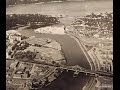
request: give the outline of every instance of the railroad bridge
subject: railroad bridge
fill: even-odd
[[[89,74],[92,76],[98,77],[101,76],[113,77],[113,73],[109,72],[99,71],[94,71],[83,68],[78,65],[72,66],[67,66],[63,65],[65,66],[57,65],[59,66],[49,64],[37,63],[35,64],[40,64],[45,66],[56,67],[58,69],[69,71],[73,71],[75,75],[78,75],[80,73],[85,73],[86,75]],[[18,60],[22,62],[26,62],[28,61],[24,61]],[[13,59],[6,59],[9,60],[15,60]],[[27,62],[30,63],[36,63],[34,62]]]
[[[74,74],[78,75],[80,73],[85,73],[86,75],[89,74],[92,76],[99,77],[100,76],[104,76],[113,77],[113,73],[109,72],[98,71],[94,71],[88,70],[83,68],[78,65],[74,66],[69,66],[59,67],[57,68],[63,69],[69,71],[73,71],[74,73]]]

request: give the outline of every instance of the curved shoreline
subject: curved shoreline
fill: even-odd
[[[80,40],[76,38],[78,37],[72,36],[68,35],[75,40],[78,44],[82,50],[86,57],[88,62],[89,62],[90,67],[91,69],[89,70],[94,70],[94,69],[91,63],[84,50],[83,51],[83,47],[79,41]]]
[[[70,35],[72,36],[68,35],[72,38],[74,38],[79,45],[83,51],[86,57],[87,57],[87,61],[89,62],[91,70],[95,71],[97,69],[95,65],[93,63],[92,59],[88,59],[91,57],[88,58],[87,56],[88,55],[85,49],[84,46],[83,47],[80,41],[76,36],[74,36]],[[95,77],[91,77],[88,81],[83,88],[83,90],[91,90],[92,88],[92,86],[94,86],[96,80]],[[87,55],[86,55],[86,54],[87,54]]]
[[[84,68],[89,69],[90,69],[90,67],[88,61],[86,61],[86,57],[84,56],[82,51],[78,44],[73,38],[69,37],[69,35],[65,34],[67,35],[55,35],[45,34],[41,34],[31,33],[35,31],[29,32],[31,31],[26,31],[22,30],[24,31],[20,31],[25,35],[29,33],[30,37],[32,35],[38,37],[48,37],[52,39],[54,39],[59,42],[62,46],[62,48],[65,54],[66,51],[65,58],[66,56],[67,60],[68,65],[71,65],[69,66],[79,64],[81,67],[81,64]],[[85,83],[89,81],[86,79],[87,78],[90,78],[88,74],[87,76],[85,75],[86,78],[85,79],[84,85],[87,84]],[[55,80],[55,82],[59,81],[59,79],[57,80]],[[80,88],[83,88],[85,86],[82,87]],[[80,76],[81,78],[81,73]],[[64,76],[63,74],[62,76]]]

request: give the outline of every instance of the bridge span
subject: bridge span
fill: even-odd
[[[73,71],[74,73],[74,74],[78,75],[80,73],[85,73],[86,75],[89,74],[92,76],[98,77],[99,76],[104,76],[113,77],[113,73],[109,72],[100,71],[90,70],[84,68],[78,65],[73,66],[59,65],[54,64],[50,64],[39,62],[40,63],[33,61],[29,61],[29,62],[25,60],[18,60],[16,61],[23,62],[36,64],[40,64],[46,66],[52,67],[56,67],[58,70],[62,70]],[[5,59],[8,60],[14,60],[15,62],[15,59]]]
[[[85,73],[86,75],[89,74],[92,76],[99,77],[100,76],[104,76],[113,77],[113,73],[109,72],[97,71],[88,70],[81,67],[77,65],[75,66],[68,66],[62,67],[58,67],[59,69],[63,69],[69,71],[73,71],[75,73],[73,74]]]

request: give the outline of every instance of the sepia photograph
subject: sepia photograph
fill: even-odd
[[[6,90],[113,90],[113,0],[6,0]]]

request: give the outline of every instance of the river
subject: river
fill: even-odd
[[[77,2],[68,2],[52,3],[34,4],[19,5],[7,7],[6,10],[6,14],[33,14],[35,13],[44,14],[57,16],[62,15],[68,17],[72,17],[83,16],[89,13],[94,12],[96,13],[101,12],[112,12],[113,9],[112,0],[110,1],[95,1]],[[71,38],[67,35],[59,35],[41,34],[36,34],[32,31],[34,30],[25,30],[20,32],[26,36],[46,37],[49,38],[54,39],[59,42],[62,46],[63,51],[65,55],[67,61],[67,65],[79,65],[84,68],[89,69],[90,69],[90,66],[86,58],[78,44],[75,40]],[[91,77],[88,75],[83,74],[81,73],[77,78],[73,78],[71,72],[68,73],[64,72],[58,79],[53,82],[49,86],[42,89],[40,90],[82,90],[82,89]]]
[[[87,60],[87,59],[81,49],[76,41],[72,38],[71,38],[67,35],[61,35],[45,34],[38,34],[33,32],[35,31],[31,30],[24,30],[19,32],[22,33],[20,34],[27,36],[35,36],[40,38],[42,37],[49,38],[53,39],[57,41],[62,45],[62,49],[65,55],[67,61],[67,65],[79,65],[84,68],[89,69],[90,69],[90,66]],[[89,76],[89,75],[82,74],[82,73],[78,75],[78,77],[77,78],[73,78],[72,73],[73,72],[66,73],[65,71],[58,79],[51,83],[51,85],[42,89],[43,90],[82,90],[82,89],[85,85],[90,77]]]
[[[32,30],[25,30],[21,31],[22,35],[29,36],[44,37],[53,39],[57,41],[62,45],[62,49],[64,53],[67,60],[67,65],[77,65],[77,64],[85,68],[89,69],[90,67],[86,57],[85,56],[82,51],[77,42],[72,38],[71,38],[67,35],[58,35],[46,34],[42,34],[34,33],[34,31]]]

